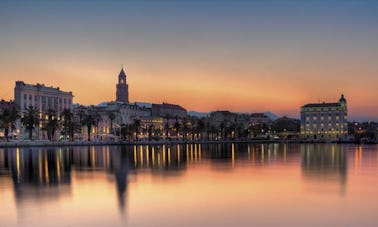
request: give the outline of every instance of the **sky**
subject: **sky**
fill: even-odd
[[[257,112],[270,111],[280,115],[299,117],[300,106],[307,103],[322,102],[337,102],[342,92],[347,99],[350,119],[378,120],[378,1],[325,0],[291,1],[287,0],[223,1],[208,0],[180,1],[72,1],[8,1],[0,1],[0,99],[12,99],[16,79],[30,83],[41,83],[74,92],[74,102],[87,105],[114,100],[117,77],[122,64],[126,70],[130,101],[161,103],[166,102],[179,104],[187,109],[204,112],[225,109],[238,112]]]

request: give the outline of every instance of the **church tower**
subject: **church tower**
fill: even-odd
[[[122,102],[129,103],[128,86],[128,85],[126,82],[126,75],[124,70],[123,67],[122,68],[118,76],[118,83],[116,86],[116,101],[118,102]]]

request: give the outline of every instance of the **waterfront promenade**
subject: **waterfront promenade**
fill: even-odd
[[[69,146],[94,146],[117,145],[165,145],[188,144],[218,144],[241,143],[360,143],[356,141],[320,141],[298,140],[294,139],[290,140],[286,139],[249,139],[247,140],[189,140],[185,141],[181,140],[150,140],[128,141],[122,141],[118,142],[108,141],[57,141],[39,140],[29,141],[31,140],[16,141],[4,142],[0,142],[0,148],[9,147],[46,147]],[[377,140],[376,142],[369,142],[372,144],[377,144]]]

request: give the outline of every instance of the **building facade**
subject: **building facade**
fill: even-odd
[[[305,139],[318,140],[336,140],[344,138],[348,135],[348,127],[347,102],[343,94],[338,102],[334,103],[321,103],[307,104],[301,107],[301,123],[300,130],[301,138]]]
[[[273,122],[272,121],[268,116],[263,113],[251,113],[249,117],[249,124],[252,125],[258,125],[262,124],[269,125]]]
[[[118,83],[116,86],[116,101],[119,102],[129,103],[129,99],[128,86],[126,79],[126,74],[123,68],[122,68],[118,76]]]
[[[14,92],[15,103],[18,107],[22,115],[29,106],[33,106],[37,108],[42,114],[46,113],[48,109],[53,109],[58,117],[60,115],[64,109],[72,109],[72,104],[73,96],[72,92],[61,91],[59,87],[48,87],[43,84],[38,84],[34,85],[30,84],[26,84],[22,81],[16,81]]]
[[[48,118],[48,111],[52,109],[55,113],[55,117],[59,118],[64,109],[72,110],[73,95],[71,91],[68,92],[60,90],[60,87],[49,87],[42,84],[38,84],[34,85],[30,84],[27,84],[22,81],[16,81],[14,92],[14,101],[22,118],[27,111],[28,107],[32,106],[36,108],[39,112],[40,122],[39,127],[35,128],[33,138],[40,139],[47,139],[46,131],[44,130],[45,124]],[[20,132],[21,138],[25,138],[26,133],[20,122],[18,122],[16,128],[17,126],[17,132]],[[60,134],[58,129],[54,139],[58,138]]]
[[[152,104],[152,115],[153,117],[172,118],[186,118],[187,116],[187,110],[180,106],[175,104],[161,103],[163,104]]]

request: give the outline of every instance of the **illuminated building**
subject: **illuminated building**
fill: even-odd
[[[29,106],[33,106],[37,108],[40,112],[45,113],[49,109],[54,109],[58,117],[64,109],[71,109],[72,105],[73,96],[72,92],[61,91],[59,87],[56,88],[52,87],[48,87],[43,84],[35,84],[37,85],[26,84],[22,81],[16,81],[16,85],[14,91],[15,104],[20,108],[20,113],[24,113]]]
[[[333,103],[323,103],[307,104],[301,107],[301,137],[305,139],[326,140],[336,140],[347,136],[348,132],[347,111],[347,101],[342,94],[339,102]]]
[[[44,120],[45,122],[48,118],[47,114],[49,109],[55,111],[55,117],[59,117],[64,109],[72,110],[72,105],[73,95],[71,91],[68,92],[60,90],[60,87],[49,87],[42,84],[37,83],[37,85],[27,84],[22,81],[16,81],[14,92],[14,101],[16,105],[19,109],[21,117],[27,112],[27,108],[31,106],[35,107],[39,112],[40,120],[40,125],[35,129],[35,133],[38,139],[45,139],[47,132],[42,131]],[[20,131],[22,136],[25,132],[25,130],[21,131],[21,125],[19,121],[16,126],[18,131]],[[58,129],[56,135],[59,135],[59,130]]]

